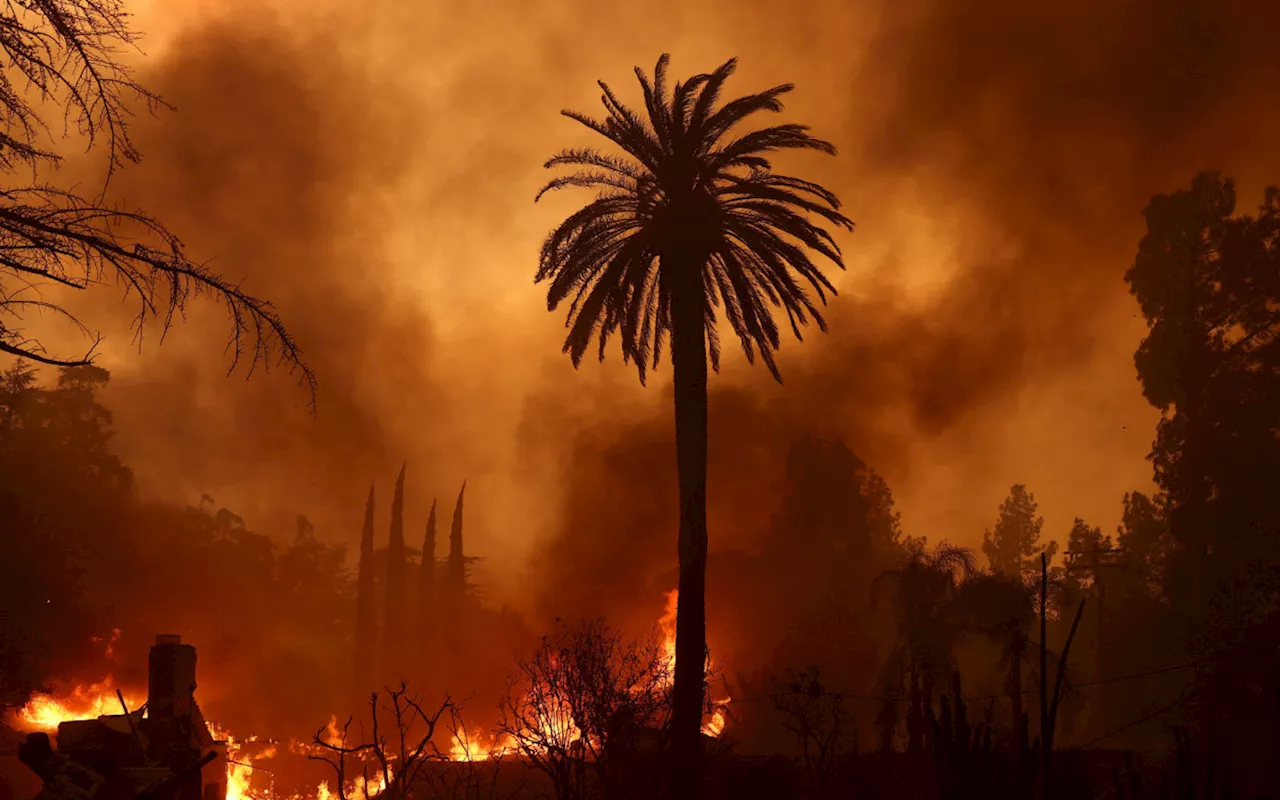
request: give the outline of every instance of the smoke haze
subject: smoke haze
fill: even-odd
[[[624,609],[675,564],[674,448],[665,368],[643,389],[615,354],[576,373],[560,351],[562,316],[545,313],[545,292],[531,283],[540,239],[582,196],[532,203],[548,155],[592,140],[557,111],[598,109],[597,77],[636,99],[631,68],[670,50],[676,75],[709,70],[732,55],[742,60],[728,91],[739,94],[794,81],[785,118],[807,123],[841,150],[837,159],[798,158],[784,165],[837,191],[859,229],[839,239],[850,264],[828,316],[832,333],[783,344],[781,388],[734,353],[712,385],[711,547],[749,547],[769,521],[788,442],[805,432],[841,437],[891,484],[908,533],[975,546],[1012,483],[1026,483],[1041,503],[1048,536],[1063,540],[1075,515],[1113,529],[1124,491],[1150,487],[1149,449],[1156,415],[1142,398],[1131,361],[1144,327],[1122,279],[1143,230],[1140,210],[1152,194],[1180,187],[1202,168],[1236,176],[1244,199],[1280,176],[1280,154],[1271,143],[1280,57],[1262,36],[1280,23],[1280,8],[1260,2],[990,3],[645,3],[345,4],[276,2],[139,4],[139,27],[149,32],[141,77],[179,109],[137,122],[144,162],[120,175],[117,193],[161,217],[197,256],[277,305],[321,380],[317,417],[285,374],[227,379],[220,313],[203,305],[163,345],[133,352],[124,328],[106,327],[119,448],[147,494],[193,502],[206,492],[263,531],[292,531],[292,517],[305,513],[327,539],[355,544],[369,481],[386,497],[402,459],[409,461],[405,535],[418,542],[433,494],[446,506],[468,479],[468,552],[485,557],[479,576],[495,599],[544,614]],[[107,294],[90,317],[97,322],[121,313]]]

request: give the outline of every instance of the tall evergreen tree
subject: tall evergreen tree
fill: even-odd
[[[374,679],[372,666],[377,640],[374,594],[374,507],[375,499],[374,486],[371,485],[367,501],[361,539],[357,584],[357,601],[355,649],[355,669],[356,689],[361,692],[368,690]]]
[[[1039,554],[1043,550],[1050,559],[1057,553],[1058,545],[1053,540],[1044,548],[1039,545],[1044,518],[1037,515],[1038,505],[1033,494],[1027,491],[1023,484],[1012,485],[1008,498],[1000,506],[998,519],[994,529],[985,531],[982,549],[988,560],[991,568],[995,573],[1033,579],[1039,568]]]
[[[465,559],[463,547],[463,511],[466,482],[464,481],[457,499],[453,515],[450,536],[450,549],[448,559],[448,588],[455,612],[461,608],[463,598],[466,588],[466,576]]]
[[[396,481],[391,512],[390,537],[387,559],[385,625],[383,645],[383,664],[387,677],[391,677],[394,672],[403,668],[405,632],[404,626],[405,610],[405,546],[403,521],[404,485],[407,463],[402,466]]]
[[[433,498],[427,523],[421,554],[418,583],[416,654],[420,673],[428,668],[431,654],[435,643],[436,601],[435,593],[437,501]]]
[[[1145,396],[1162,413],[1151,455],[1156,481],[1167,497],[1169,533],[1177,546],[1166,582],[1172,598],[1184,602],[1186,610],[1209,608],[1208,594],[1221,581],[1242,572],[1250,562],[1280,562],[1280,495],[1274,491],[1280,470],[1280,346],[1280,192],[1269,188],[1256,216],[1236,215],[1236,192],[1232,180],[1208,173],[1197,176],[1188,189],[1154,197],[1144,212],[1148,230],[1125,277],[1147,321],[1149,331],[1134,357]]]

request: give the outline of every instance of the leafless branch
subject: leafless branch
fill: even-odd
[[[259,365],[283,364],[297,373],[314,401],[315,376],[302,360],[301,351],[270,303],[253,296],[203,265],[187,258],[180,240],[152,217],[88,201],[68,191],[49,186],[0,191],[0,282],[24,281],[27,288],[38,290],[43,285],[64,289],[84,290],[116,282],[135,303],[134,340],[140,347],[147,322],[159,322],[161,341],[178,317],[184,317],[189,299],[207,294],[223,303],[232,328],[226,350],[231,356],[229,372],[246,360],[250,376]],[[39,342],[25,337],[14,323],[28,307],[7,296],[0,300],[0,350],[51,365],[72,366],[90,362],[93,350],[81,357],[50,356]],[[62,307],[44,300],[44,307],[73,320],[87,336],[89,330]]]
[[[27,336],[15,322],[36,305],[13,300],[13,283],[38,291],[42,287],[83,290],[115,281],[136,304],[133,335],[139,346],[147,322],[158,321],[162,341],[176,317],[183,317],[190,297],[207,294],[223,302],[232,326],[226,350],[231,354],[230,372],[245,359],[250,376],[259,365],[283,364],[299,375],[315,407],[315,376],[301,359],[301,352],[270,303],[255,297],[185,255],[179,239],[147,214],[107,205],[105,191],[116,168],[141,158],[128,133],[133,106],[140,102],[152,111],[166,103],[136,82],[121,54],[139,40],[122,0],[0,0],[0,53],[7,57],[7,69],[0,72],[0,171],[11,176],[22,166],[30,170],[28,186],[0,190],[0,352],[55,366],[78,366],[92,361],[93,346],[82,357],[51,354],[37,339]],[[92,199],[46,184],[39,175],[61,159],[52,145],[55,137],[43,115],[48,108],[62,108],[64,137],[74,131],[86,139],[89,150],[101,143],[107,150],[107,169],[102,188]],[[41,307],[71,319],[95,345],[99,339],[53,301],[41,299]]]
[[[433,741],[440,719],[455,707],[447,696],[433,712],[426,711],[421,698],[409,693],[406,682],[395,689],[387,688],[385,698],[378,692],[371,693],[370,702],[371,740],[354,746],[348,744],[351,717],[344,726],[341,741],[336,744],[326,739],[327,725],[319,728],[313,739],[313,752],[308,754],[310,759],[326,761],[333,767],[337,776],[340,798],[346,800],[346,758],[359,756],[364,774],[365,787],[368,786],[367,759],[372,756],[381,772],[382,784],[381,796],[393,800],[407,796],[411,787],[424,777],[424,769],[430,762],[444,760]],[[383,714],[390,714],[397,748],[393,748],[383,730]]]

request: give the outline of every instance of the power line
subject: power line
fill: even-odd
[[[1166,712],[1188,701],[1194,696],[1195,692],[1189,692],[1171,703],[1139,718],[1127,724],[1099,736],[1080,746],[1080,749],[1088,748],[1099,742],[1117,735]]]
[[[1085,682],[1072,684],[1066,688],[1077,689],[1086,688],[1137,679],[1193,668],[1213,660],[1211,657],[1195,661],[1146,671]],[[1003,694],[969,697],[961,698],[966,701],[972,701],[998,699],[1009,696],[1007,692]],[[1024,695],[1038,694],[1039,689],[1028,689],[1020,693]]]

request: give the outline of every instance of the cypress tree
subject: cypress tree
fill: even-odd
[[[355,650],[355,678],[357,691],[368,691],[373,679],[371,667],[376,645],[376,615],[374,603],[373,525],[375,496],[373,484],[371,485],[367,501],[361,539],[358,569]]]
[[[448,589],[456,609],[460,609],[465,591],[466,579],[465,560],[463,552],[463,511],[466,482],[464,481],[457,500],[453,516],[450,537],[450,550],[448,560]]]
[[[405,613],[405,548],[403,524],[404,486],[407,463],[400,470],[395,486],[391,513],[390,540],[388,549],[386,578],[387,584],[383,660],[386,677],[391,678],[395,671],[402,669],[403,643],[405,639],[404,621]]]
[[[434,644],[435,571],[436,567],[435,554],[436,549],[437,501],[433,498],[423,542],[418,584],[417,654],[420,672],[426,671]]]

